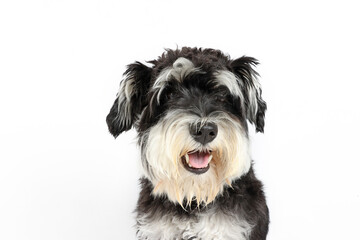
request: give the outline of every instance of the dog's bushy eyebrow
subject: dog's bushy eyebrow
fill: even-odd
[[[231,94],[235,96],[240,97],[241,100],[245,99],[244,98],[243,94],[240,88],[241,82],[236,76],[236,75],[229,71],[225,70],[221,70],[214,73],[216,84],[217,82],[218,86],[222,85],[228,88]]]
[[[166,86],[168,82],[175,79],[179,82],[181,82],[189,75],[200,71],[200,69],[195,67],[193,63],[189,60],[185,58],[181,57],[174,62],[172,66],[167,68],[163,69],[155,80],[153,85],[152,87],[153,91],[157,92],[157,99],[156,99],[159,104],[160,100],[160,97]]]
[[[198,70],[191,61],[185,58],[181,57],[175,61],[171,67],[168,67],[162,70],[156,79],[153,85],[153,88],[157,88],[162,86],[165,83],[172,78],[174,78],[180,82],[187,76],[191,73]]]

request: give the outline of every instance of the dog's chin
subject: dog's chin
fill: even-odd
[[[210,163],[212,159],[212,152],[210,151],[203,152],[201,151],[192,151],[185,154],[185,155],[181,157],[182,161],[182,163],[185,169],[190,172],[198,175],[206,173],[210,168]]]

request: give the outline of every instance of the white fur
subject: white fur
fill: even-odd
[[[253,78],[252,84],[253,82],[253,86],[249,86],[247,90],[248,90],[249,99],[250,103],[250,116],[248,117],[255,116],[258,110],[258,105],[257,98],[260,98],[260,94],[261,88],[260,84],[257,79],[255,75]],[[253,119],[252,117],[251,119]]]
[[[154,216],[143,215],[137,219],[138,223],[137,227],[138,229],[137,236],[139,239],[176,240],[188,239],[201,240],[245,240],[249,239],[252,227],[243,217],[235,216],[231,213],[225,213],[220,210],[217,210],[213,208],[203,213],[198,213],[194,218],[183,220],[177,217],[168,215],[162,216],[158,215]],[[195,236],[195,238],[190,238]]]
[[[231,118],[228,114],[221,112],[217,112],[210,114],[207,118],[202,118],[188,113],[184,110],[174,110],[169,112],[141,138],[143,144],[146,137],[147,142],[143,152],[143,164],[146,160],[150,168],[150,172],[144,167],[144,171],[147,178],[151,180],[155,188],[153,194],[156,195],[166,194],[171,201],[182,204],[184,200],[190,201],[194,197],[199,202],[210,203],[217,195],[221,193],[225,184],[229,184],[234,180],[248,172],[251,164],[248,148],[248,141],[242,128],[239,122]],[[214,157],[210,165],[210,169],[205,174],[198,175],[188,172],[184,167],[181,161],[181,156],[190,151],[195,150],[206,150],[212,149]],[[194,140],[190,134],[189,129],[190,124],[207,121],[215,123],[218,127],[218,135],[213,141],[204,146]]]
[[[118,112],[120,112],[123,114],[119,114],[115,117],[119,118],[120,125],[131,125],[132,121],[131,116],[131,107],[130,100],[134,90],[134,86],[135,80],[134,80],[132,75],[130,74],[131,75],[127,75],[125,79],[120,83],[120,86],[119,91],[117,95],[118,99]]]

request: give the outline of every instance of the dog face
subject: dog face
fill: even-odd
[[[248,150],[248,136],[247,121],[254,124],[257,131],[263,132],[266,104],[262,99],[260,86],[257,80],[257,73],[253,68],[257,63],[256,59],[249,57],[243,57],[233,60],[219,51],[211,49],[184,48],[180,50],[167,50],[159,59],[148,62],[154,66],[148,67],[138,62],[129,65],[125,73],[125,79],[121,82],[119,92],[107,118],[110,133],[117,137],[121,132],[129,130],[134,124],[138,132],[139,144],[141,148],[142,164],[145,176],[152,182],[154,189],[152,195],[166,195],[172,202],[177,202],[182,206],[196,200],[198,205],[210,203],[221,192],[226,184],[230,185],[233,180],[240,177],[248,171],[251,165],[251,161]]]

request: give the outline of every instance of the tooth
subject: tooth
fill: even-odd
[[[185,158],[187,163],[189,164],[189,158],[188,154],[185,154]]]
[[[189,167],[193,167],[192,166],[189,162],[188,165]]]
[[[211,160],[212,160],[213,156],[214,155],[210,155],[208,161],[209,164]]]

